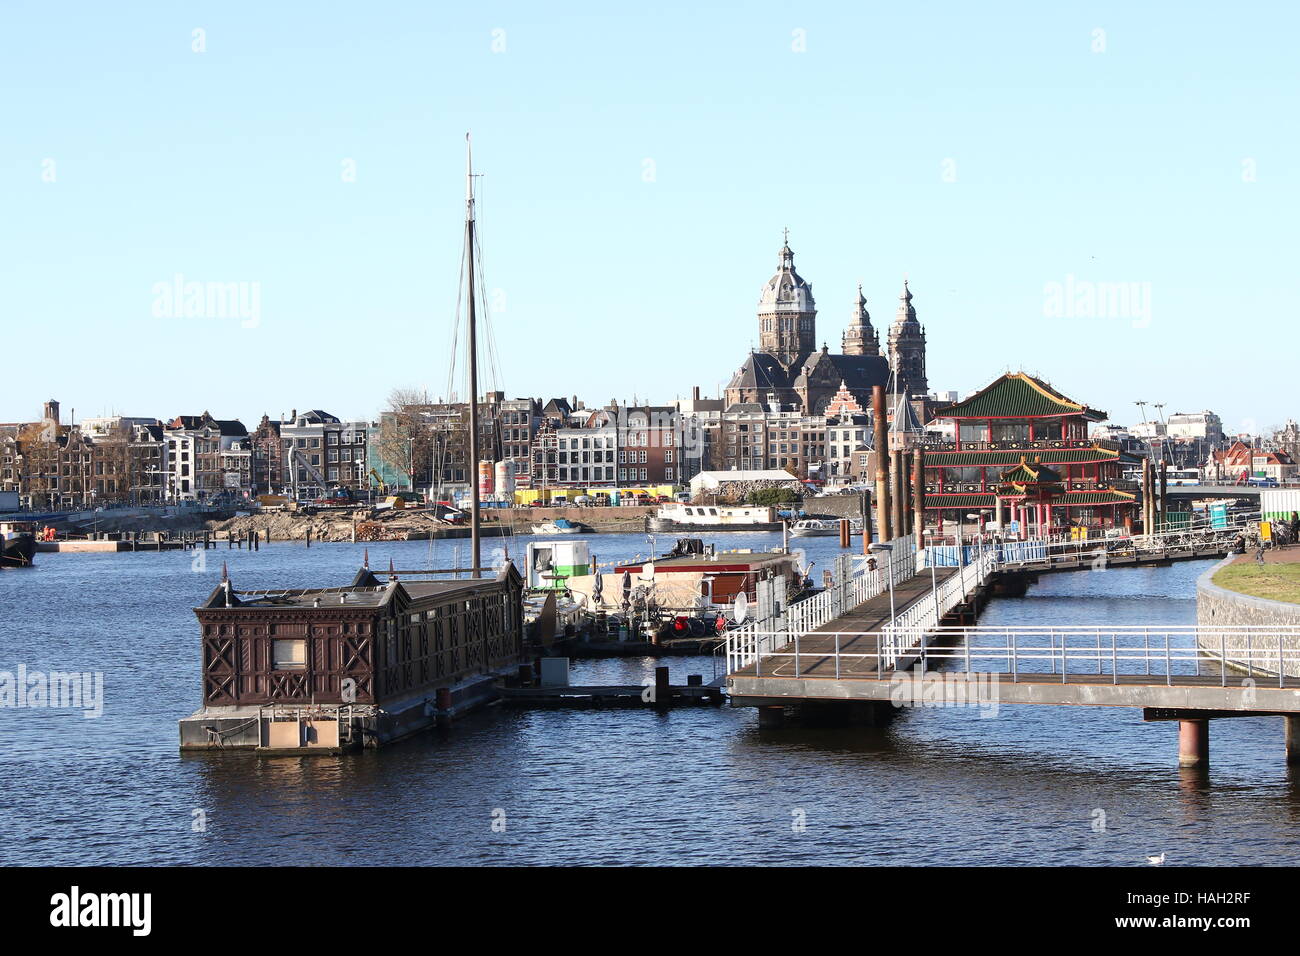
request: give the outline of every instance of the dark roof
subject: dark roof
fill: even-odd
[[[792,387],[792,376],[776,357],[768,353],[760,352],[751,352],[746,359],[729,384],[728,388],[755,388],[760,389]],[[796,363],[796,367],[801,367],[801,363]]]
[[[470,592],[479,587],[505,580],[520,582],[519,571],[510,563],[506,568],[494,574],[486,568],[483,577],[458,579],[415,579],[399,575],[392,580],[386,571],[377,575],[367,568],[359,570],[351,585],[344,587],[297,589],[266,591],[231,591],[232,606],[243,608],[293,607],[298,608],[327,607],[380,607],[397,598],[401,608],[421,600],[456,591]],[[214,588],[200,608],[221,608],[227,606],[223,583]]]
[[[1106,419],[1106,413],[1091,409],[1068,398],[1041,380],[1022,372],[1005,374],[970,397],[947,408],[943,414],[948,419],[983,418],[1021,418],[1083,415],[1094,422]]]
[[[850,389],[870,388],[876,385],[887,385],[889,377],[889,368],[887,360],[881,356],[863,356],[830,354],[828,357],[844,382]]]

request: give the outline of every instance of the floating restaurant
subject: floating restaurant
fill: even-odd
[[[269,752],[331,752],[386,744],[486,704],[498,697],[497,681],[523,662],[522,577],[509,562],[494,577],[432,578],[440,572],[390,572],[383,581],[364,566],[347,587],[264,591],[236,591],[227,576],[195,612],[201,628],[203,706],[179,723],[181,750],[248,749]]]
[[[1073,527],[1129,527],[1139,503],[1136,483],[1121,479],[1122,466],[1139,461],[1123,453],[1118,442],[1088,438],[1089,425],[1106,420],[1107,414],[1071,400],[1041,380],[1024,373],[1009,373],[939,415],[955,422],[955,441],[925,444],[925,510],[936,517],[941,529],[945,519],[959,526],[971,511],[978,514],[981,524],[991,518],[1001,530],[1014,526],[1022,533],[1039,536]]]

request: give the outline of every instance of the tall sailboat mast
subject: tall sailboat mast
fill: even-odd
[[[474,186],[472,167],[472,147],[469,133],[467,133],[467,205],[466,214],[467,310],[467,343],[469,382],[469,474],[471,486],[471,574],[477,578],[481,567],[480,536],[481,505],[478,475],[479,463],[479,423],[477,401],[478,396],[475,299],[476,295],[474,258],[475,242],[475,219]]]

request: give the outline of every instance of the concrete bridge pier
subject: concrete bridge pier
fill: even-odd
[[[1209,754],[1209,719],[1180,719],[1179,724],[1179,765],[1183,767],[1200,767],[1208,764]]]
[[[1284,717],[1285,725],[1286,760],[1288,765],[1300,765],[1300,715]]]

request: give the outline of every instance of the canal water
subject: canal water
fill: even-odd
[[[1004,706],[989,720],[973,709],[908,710],[885,729],[759,728],[753,710],[724,707],[670,711],[489,711],[379,752],[304,758],[259,758],[251,754],[180,755],[175,721],[199,703],[199,641],[192,608],[216,585],[224,561],[238,589],[346,584],[361,563],[362,545],[283,543],[259,550],[40,556],[35,569],[0,573],[0,671],[102,671],[105,703],[102,718],[43,709],[0,709],[0,864],[811,864],[1138,865],[1164,851],[1168,865],[1296,864],[1294,828],[1300,820],[1300,777],[1284,764],[1280,717],[1214,721],[1209,775],[1178,770],[1175,724],[1144,724],[1136,709]],[[1193,623],[1194,579],[1209,563],[1044,576],[1024,598],[993,600],[983,623]],[[712,670],[710,658],[638,659],[575,662],[575,683],[651,681],[655,664],[668,663],[675,683]],[[463,565],[467,544],[446,542],[368,545],[373,568]],[[601,561],[650,553],[644,535],[604,535],[587,538]],[[802,540],[817,580],[838,551],[836,538]],[[717,535],[718,548],[779,545],[776,535]],[[501,541],[488,539],[487,554],[499,554]]]

